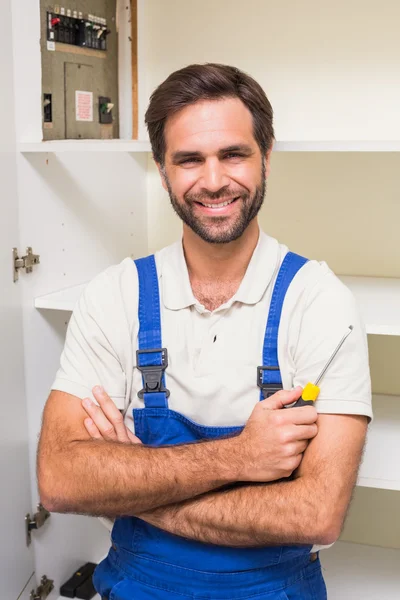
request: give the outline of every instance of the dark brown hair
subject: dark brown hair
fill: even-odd
[[[151,96],[149,105],[145,115],[145,120],[148,130],[154,158],[163,167],[166,148],[164,131],[167,118],[187,106],[201,100],[214,100],[231,97],[238,97],[250,111],[253,117],[254,136],[263,155],[270,148],[274,139],[273,120],[273,111],[270,103],[263,89],[252,77],[235,67],[212,63],[202,64],[193,64],[174,72],[162,83],[158,86]]]

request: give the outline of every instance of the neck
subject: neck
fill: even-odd
[[[256,218],[253,220],[240,238],[232,242],[225,244],[212,244],[204,241],[189,228],[184,224],[183,237],[183,246],[187,265],[191,281],[208,281],[217,280],[221,282],[226,281],[237,281],[242,279],[244,275],[258,241],[259,233],[259,226]]]

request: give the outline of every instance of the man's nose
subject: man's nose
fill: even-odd
[[[226,173],[223,165],[217,158],[213,158],[206,161],[204,165],[202,177],[202,181],[200,183],[203,188],[211,192],[216,192],[230,184],[230,180]]]

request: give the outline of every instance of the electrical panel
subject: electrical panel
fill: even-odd
[[[41,14],[42,91],[43,140],[79,139],[113,139],[119,137],[118,88],[118,34],[116,24],[116,0],[64,0],[63,5],[57,4],[52,5],[46,0],[40,0]]]
[[[107,37],[112,31],[108,29],[106,18],[100,17],[90,14],[84,16],[82,12],[67,10],[67,14],[61,14],[60,9],[56,7],[57,12],[47,12],[47,40],[50,42],[56,42],[95,49],[107,51]]]

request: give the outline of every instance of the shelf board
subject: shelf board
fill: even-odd
[[[67,152],[151,152],[150,142],[146,140],[123,140],[119,139],[109,140],[88,140],[60,140],[36,142],[23,142],[19,143],[18,148],[21,153],[39,153],[50,152],[54,153]],[[277,141],[274,146],[274,152],[396,152],[400,151],[400,141]]]
[[[398,596],[399,584],[400,549],[379,547],[350,542],[338,541],[331,548],[320,551],[320,557],[327,586],[329,600],[346,600],[353,599],[374,600],[387,600]]]
[[[358,302],[366,325],[367,333],[383,335],[400,335],[400,279],[362,277],[340,276],[341,281],[352,291]],[[84,285],[79,285],[40,297],[35,299],[35,308],[58,310],[73,310],[75,303],[83,289]]]
[[[366,327],[368,334],[387,335],[400,336],[400,279],[390,278],[367,277],[339,276],[341,280],[353,293],[359,305]]]
[[[283,152],[396,152],[400,151],[400,141],[356,141],[338,140],[336,141],[276,141],[274,147],[274,151]]]
[[[41,309],[68,311],[72,312],[76,303],[84,289],[86,284],[79,285],[67,288],[36,298],[34,304],[35,308]]]
[[[40,153],[83,152],[151,152],[150,142],[145,140],[141,141],[137,140],[127,140],[116,139],[112,140],[62,140],[46,141],[34,143],[19,143],[18,150],[22,153]]]
[[[400,491],[400,396],[394,396],[373,394],[373,403],[374,420],[370,426],[368,434],[366,447],[359,474],[358,486]]]
[[[361,487],[365,487],[396,491],[400,491],[400,480],[391,480],[375,478],[365,477],[359,477],[357,482],[357,486]]]

